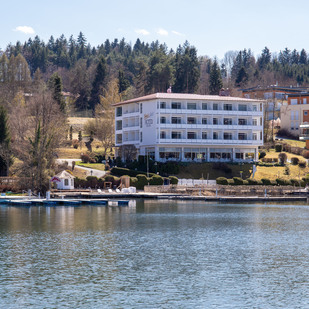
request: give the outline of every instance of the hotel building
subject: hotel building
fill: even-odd
[[[117,149],[116,155],[125,160],[124,147],[136,147],[137,155],[146,155],[157,161],[164,162],[169,160],[189,162],[193,161],[200,162],[222,161],[247,162],[258,160],[258,147],[263,145],[263,101],[255,99],[240,98],[236,97],[170,93],[156,93],[115,104],[115,145]]]

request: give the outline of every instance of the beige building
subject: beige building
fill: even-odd
[[[288,94],[288,105],[284,106],[281,106],[280,114],[281,122],[281,129],[287,130],[288,132],[296,137],[298,137],[302,140],[307,140],[307,132],[303,130],[309,126],[309,94],[307,91],[306,93],[292,94]]]

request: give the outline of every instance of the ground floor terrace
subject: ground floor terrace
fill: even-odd
[[[180,147],[175,146],[171,147],[167,145],[161,145],[159,146],[153,146],[141,147],[138,151],[138,155],[142,155],[147,156],[152,159],[159,162],[173,161],[192,162],[215,162],[219,161],[230,162],[250,162],[258,160],[258,147],[253,147],[225,146],[208,147],[202,146],[189,147],[179,146]]]

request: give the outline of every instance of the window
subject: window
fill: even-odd
[[[196,124],[196,118],[192,117],[188,117],[187,120],[187,124]]]
[[[122,134],[117,134],[116,137],[116,142],[117,144],[121,144],[122,142]]]
[[[173,132],[172,130],[172,139],[181,139],[181,132]]]
[[[304,111],[304,115],[307,116],[308,114],[308,112],[306,111]]]
[[[253,133],[252,138],[253,140],[257,140],[257,133]]]
[[[160,102],[160,109],[166,109],[166,102]]]
[[[187,132],[187,139],[196,139],[197,137],[197,136],[196,132]]]
[[[247,134],[245,133],[238,133],[238,140],[247,140]]]
[[[207,124],[207,118],[202,118],[202,124]]]
[[[291,103],[289,104],[293,105],[297,105],[297,99],[291,99]]]
[[[218,118],[213,118],[213,125],[218,125]]]
[[[143,118],[140,118],[140,128],[144,127],[143,126]]]
[[[67,186],[69,185],[69,180],[68,179],[64,179],[64,185]]]
[[[181,103],[179,102],[172,102],[171,104],[171,108],[174,109],[181,109]]]
[[[187,103],[187,109],[192,110],[196,110],[197,108],[196,103]]]
[[[162,139],[166,139],[166,132],[165,131],[161,131],[160,134],[160,138]]]
[[[181,117],[172,117],[171,121],[173,125],[174,124],[181,124]]]
[[[122,121],[121,120],[117,120],[116,125],[116,130],[122,130]]]
[[[230,118],[224,118],[223,122],[225,126],[226,125],[232,125],[232,119]]]
[[[207,110],[208,108],[207,103],[202,103],[202,110]]]
[[[218,110],[218,105],[219,104],[215,103],[213,105],[213,110]]]
[[[161,124],[165,124],[166,122],[166,117],[160,117],[160,122]]]
[[[252,124],[253,126],[257,126],[257,119],[252,119]]]
[[[256,112],[257,110],[257,105],[253,105],[252,108],[252,110]]]
[[[238,125],[247,125],[247,119],[238,119]]]
[[[241,104],[239,104],[238,109],[240,111],[247,111],[247,105]]]
[[[242,153],[237,152],[236,154],[235,152],[235,158],[238,159],[243,159],[244,158],[244,154]]]
[[[228,132],[224,132],[224,140],[232,140],[232,133]]]
[[[231,111],[232,109],[232,104],[224,104],[224,110],[226,110]]]
[[[140,142],[144,141],[143,140],[142,132],[140,132]]]
[[[202,132],[202,139],[207,139],[207,132]]]
[[[144,104],[140,103],[140,113],[142,113],[143,105]]]
[[[122,107],[117,107],[116,112],[116,116],[118,117],[122,116]]]
[[[303,104],[307,104],[307,98],[303,98]]]
[[[218,132],[213,132],[213,139],[216,140],[218,139]]]

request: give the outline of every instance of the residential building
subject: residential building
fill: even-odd
[[[281,106],[287,105],[288,95],[296,95],[308,91],[308,88],[302,87],[295,87],[291,86],[287,87],[275,85],[265,86],[266,87],[258,86],[245,89],[241,89],[242,93],[242,97],[254,99],[261,99],[265,100],[265,104],[264,108],[265,114],[265,120],[275,120],[280,118],[280,112]]]
[[[300,140],[306,140],[306,148],[309,149],[309,91],[304,93],[294,94],[288,94],[288,106],[281,106],[281,129],[285,130],[290,134],[294,135],[295,137],[299,137]]]
[[[285,106],[281,106],[280,115],[281,113],[281,129],[285,130],[289,133],[297,137],[301,135],[300,129],[300,125],[304,123],[309,122],[309,93],[301,93],[297,94],[288,94],[288,104]]]
[[[156,93],[115,104],[115,144],[119,152],[115,154],[125,160],[125,148],[135,146],[138,155],[148,156],[157,161],[165,162],[169,160],[182,161],[252,161],[258,159],[258,146],[263,145],[263,101],[254,99],[240,98],[225,96],[215,96],[191,94],[165,93]]]

